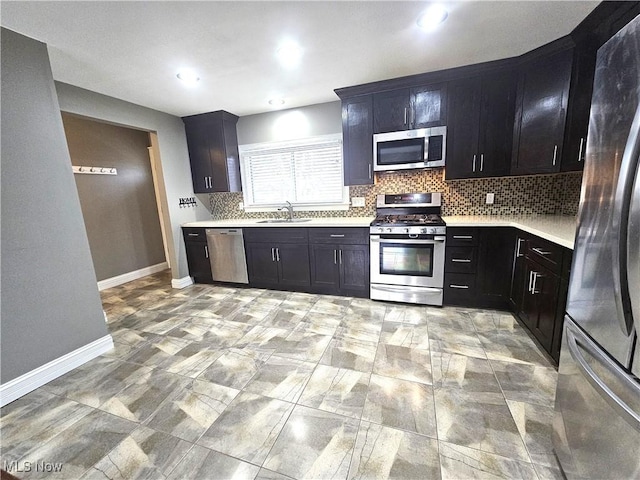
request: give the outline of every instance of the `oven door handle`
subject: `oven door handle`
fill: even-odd
[[[431,245],[445,242],[446,237],[442,236],[443,237],[434,237],[434,239],[422,240],[415,239],[415,240],[410,239],[404,240],[406,239],[382,239],[378,236],[371,236],[369,241],[376,243],[380,243],[384,242],[404,244],[431,244]]]

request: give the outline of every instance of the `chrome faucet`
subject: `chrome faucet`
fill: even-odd
[[[281,207],[277,210],[281,211],[285,209],[287,209],[289,216],[289,221],[293,221],[294,219],[293,207],[292,204],[288,201],[286,201],[284,206]]]

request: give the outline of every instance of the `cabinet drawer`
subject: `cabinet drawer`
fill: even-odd
[[[475,273],[477,264],[477,247],[460,247],[452,246],[454,247],[446,246],[445,263],[445,272],[456,273]]]
[[[309,239],[310,243],[314,243],[349,244],[358,244],[365,245],[369,243],[369,232],[368,228],[360,228],[353,227],[349,228],[309,228]]]
[[[475,246],[478,244],[479,232],[477,228],[457,227],[447,228],[447,246]]]
[[[447,304],[474,306],[476,299],[476,278],[474,274],[445,273],[444,296],[444,303]]]
[[[562,269],[563,247],[538,237],[532,236],[527,243],[526,256],[546,267],[556,274],[560,274]]]
[[[206,242],[206,233],[205,228],[191,227],[182,227],[185,242],[193,243],[196,242]]]
[[[243,231],[245,242],[266,243],[287,243],[291,244],[306,243],[308,242],[308,229],[306,228],[287,227],[275,228],[266,227],[264,228],[249,228],[243,229]]]

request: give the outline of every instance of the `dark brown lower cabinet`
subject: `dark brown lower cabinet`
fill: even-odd
[[[310,284],[309,254],[307,244],[262,243],[246,242],[246,249],[248,272],[250,284],[255,287],[280,289],[291,287],[308,288]]]
[[[350,245],[317,243],[310,245],[311,259],[311,283],[314,291],[318,293],[339,294],[348,296],[369,297],[369,245]]]
[[[460,228],[451,227],[447,229],[447,244],[445,256],[445,275],[444,304],[486,308],[508,309],[508,299],[513,248],[514,229],[507,227]]]
[[[559,358],[563,324],[572,254],[570,250],[536,236],[519,232],[515,239],[512,275],[509,299],[511,309],[522,323],[532,334],[542,347],[557,363]]]
[[[212,283],[213,281],[205,230],[204,228],[183,228],[183,236],[185,243],[189,275],[194,278],[194,282],[199,283]]]

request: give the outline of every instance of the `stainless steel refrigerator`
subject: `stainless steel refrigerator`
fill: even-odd
[[[581,195],[578,227],[567,304],[556,396],[553,439],[555,451],[567,478],[618,479],[640,478],[640,346],[638,339],[640,325],[640,15],[598,50]]]

